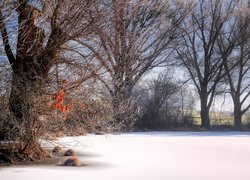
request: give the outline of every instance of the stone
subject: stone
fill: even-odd
[[[71,157],[64,162],[63,165],[64,166],[81,166],[81,162],[80,162],[79,158],[75,157],[77,156],[72,156],[74,157]]]
[[[74,150],[70,149],[69,149],[65,152],[64,156],[76,156],[76,152]]]
[[[55,146],[53,150],[51,151],[54,153],[62,153],[63,151],[63,149],[59,146]]]

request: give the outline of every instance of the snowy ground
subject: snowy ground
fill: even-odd
[[[207,132],[152,132],[150,133],[136,133],[117,135],[91,135],[75,138],[64,138],[60,140],[64,144],[71,145],[78,149],[80,158],[86,166],[80,167],[67,167],[57,166],[56,163],[49,165],[33,165],[16,167],[0,168],[0,179],[3,180],[61,180],[140,180],[250,180],[250,133],[242,132],[227,132],[223,133]]]

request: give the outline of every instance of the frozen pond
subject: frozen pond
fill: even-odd
[[[67,167],[57,166],[58,161],[45,166],[44,164],[14,167],[0,168],[0,179],[3,180],[47,180],[51,179],[56,180],[129,180],[237,180],[250,180],[250,132],[148,132],[146,133],[133,133],[118,135],[90,135],[74,138],[70,137],[59,139],[62,144],[75,147],[81,160],[87,166],[79,167]]]

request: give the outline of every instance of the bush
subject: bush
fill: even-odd
[[[136,114],[136,110],[135,106],[132,101],[128,101],[122,104],[117,111],[114,111],[112,104],[108,100],[104,99],[92,100],[79,103],[85,105],[81,106],[75,106],[69,114],[66,121],[66,126],[70,126],[72,127],[76,126],[80,126],[84,128],[88,132],[92,132],[96,133],[105,132],[110,133],[119,131],[125,131],[130,130],[137,118]],[[123,120],[119,122],[115,120],[118,116]]]
[[[142,114],[139,119],[136,123],[136,127],[138,130],[143,129],[157,130],[161,130],[173,128],[178,128],[184,126],[192,126],[193,122],[192,113],[193,106],[194,104],[194,100],[191,95],[187,93],[188,91],[184,89],[174,80],[170,74],[171,71],[164,74],[160,74],[158,78],[149,84],[147,89],[142,87],[141,89],[137,88],[136,94],[142,94],[144,98],[141,97],[140,104],[142,110]]]

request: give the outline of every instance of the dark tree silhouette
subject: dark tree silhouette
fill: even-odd
[[[183,27],[183,36],[181,40],[178,48],[176,48],[177,56],[182,62],[186,68],[198,92],[200,100],[200,107],[201,111],[200,114],[202,123],[202,127],[210,128],[209,111],[215,96],[216,92],[216,88],[218,84],[224,75],[223,70],[223,55],[217,52],[217,41],[219,37],[223,33],[223,31],[234,8],[237,1],[233,0],[227,1],[213,0],[205,1],[207,0],[202,0],[197,2],[196,6],[186,20],[182,23]]]

